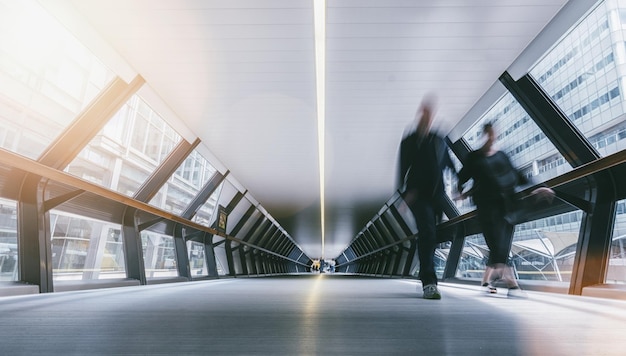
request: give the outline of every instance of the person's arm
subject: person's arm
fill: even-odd
[[[554,197],[555,193],[552,189],[548,187],[544,184],[542,184],[537,188],[535,189],[529,194],[535,197],[538,201],[544,200],[551,204]],[[509,163],[516,173],[518,178],[519,186],[529,185],[533,185],[532,179],[530,179],[519,170],[513,167],[512,163],[511,163],[509,158],[505,155]]]
[[[464,161],[463,167],[459,172],[457,178],[458,179],[457,188],[460,194],[460,199],[464,199],[471,196],[475,195],[476,190],[479,183],[478,183],[477,179],[481,179],[482,174],[481,170],[483,166],[481,163],[484,154],[479,150],[475,150],[468,153]],[[464,186],[469,180],[473,180],[472,186],[463,193]]]

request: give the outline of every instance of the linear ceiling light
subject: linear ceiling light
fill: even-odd
[[[326,56],[326,0],[313,0],[314,4],[315,51],[316,79],[317,112],[318,134],[318,149],[320,192],[321,226],[321,240],[322,248],[321,257],[324,258],[325,242],[325,146],[325,78]]]

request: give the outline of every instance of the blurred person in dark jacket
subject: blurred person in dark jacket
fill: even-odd
[[[446,198],[444,190],[443,171],[447,166],[456,174],[448,152],[448,148],[443,138],[431,130],[435,106],[434,97],[428,96],[422,102],[416,114],[417,128],[404,137],[400,145],[399,158],[399,169],[398,184],[404,200],[414,216],[418,231],[417,247],[420,265],[419,270],[419,278],[422,282],[423,298],[428,299],[441,299],[441,295],[437,287],[437,277],[435,272],[434,259],[436,244],[436,224],[441,219],[444,203]]]
[[[469,153],[458,175],[458,184],[457,188],[463,198],[471,194],[477,209],[477,217],[487,245],[490,251],[487,266],[481,283],[487,293],[497,293],[497,289],[492,283],[496,280],[501,280],[508,286],[508,297],[524,297],[525,295],[521,290],[514,275],[509,259],[512,244],[515,219],[512,217],[518,213],[519,201],[516,195],[516,188],[530,183],[526,176],[513,166],[508,156],[503,152],[495,148],[496,134],[492,124],[488,123],[483,126],[482,132],[487,137],[482,147]],[[536,188],[532,193],[534,199],[540,199],[551,200],[555,193],[547,187]],[[473,178],[472,188],[467,192],[463,193],[464,185]]]

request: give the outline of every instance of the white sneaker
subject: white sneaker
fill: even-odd
[[[426,299],[432,299],[437,300],[441,299],[441,295],[437,288],[437,284],[430,284],[423,287],[423,298]]]

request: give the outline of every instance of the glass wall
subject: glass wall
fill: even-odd
[[[153,278],[178,276],[177,262],[173,236],[164,235],[148,231],[141,231],[142,246],[145,270],[146,278]]]
[[[187,241],[188,261],[189,259],[190,270],[192,278],[204,276],[207,276],[209,271],[208,270],[207,262],[205,256],[205,248],[204,244],[199,242],[193,241]]]
[[[467,278],[482,279],[488,260],[489,250],[482,234],[474,234],[466,237],[456,273],[456,277],[463,278]]]
[[[625,49],[626,19],[626,4],[614,1],[602,2],[585,18],[558,41],[532,69],[530,73],[579,130],[585,135],[601,155],[607,155],[626,148],[625,103],[623,97],[626,74],[626,53]]]
[[[150,204],[177,215],[181,214],[191,201],[216,172],[216,169],[195,149],[183,162],[164,186],[160,189],[158,193],[150,202]],[[215,208],[215,197],[205,202],[214,205],[205,208],[204,214],[208,210],[211,215]]]
[[[218,275],[226,275],[230,272],[229,271],[227,263],[227,258],[225,249],[224,244],[221,244],[215,247],[214,246],[214,251],[215,255],[217,271]]]
[[[0,122],[0,147],[34,159],[38,158],[45,148],[76,118],[78,114],[113,78],[113,74],[82,45],[59,23],[34,1],[22,1],[0,0]]]
[[[602,157],[626,149],[626,102],[624,96],[626,81],[626,3],[622,1],[603,1],[557,42],[533,68],[530,73],[598,152]],[[623,237],[625,233],[624,222],[626,211],[623,200],[618,202],[609,263],[606,279],[606,283],[625,283],[626,279]]]
[[[555,147],[510,93],[506,93],[462,136],[473,150],[479,149],[484,143],[485,136],[481,133],[483,125],[487,123],[493,123],[497,135],[496,148],[506,153],[515,167],[520,170],[535,183],[539,183],[571,170],[571,166],[566,162]],[[559,161],[559,165],[552,164]]]
[[[62,25],[35,0],[0,0],[0,140],[0,147],[36,161],[50,145],[117,76],[106,67]],[[114,191],[132,197],[183,139],[168,123],[169,118],[156,112],[148,101],[135,94],[111,118],[101,130],[65,169],[67,173]],[[51,210],[49,231],[52,256],[51,264],[54,281],[126,278],[125,253],[120,224],[110,223],[105,215],[87,214],[98,219],[81,215],[81,207],[73,206],[71,210],[57,206],[58,210]],[[195,149],[183,162],[149,203],[172,214],[181,214],[192,200],[217,172],[211,163]],[[19,280],[17,224],[17,202],[0,198],[0,281],[15,281]],[[174,237],[143,230],[141,237],[146,275],[150,278],[178,276]],[[208,227],[214,223],[216,207],[228,205],[239,190],[225,180],[193,215],[193,221]],[[192,276],[205,276],[209,274],[204,244],[189,240],[187,245]],[[230,232],[252,202],[244,198],[231,214],[228,226]],[[226,256],[223,244],[216,247],[217,274],[228,273]],[[94,208],[93,203],[86,202],[85,210]]]
[[[132,197],[149,176],[182,139],[141,97],[134,95],[114,116],[95,137],[65,169],[66,172]]]
[[[54,281],[67,280],[86,280],[120,278],[126,278],[126,273],[123,244],[120,225],[105,222],[59,211],[53,210],[50,215],[53,275]]]
[[[570,282],[582,216],[582,211],[574,211],[516,225],[510,257],[517,277],[521,280],[536,280],[566,282]],[[489,251],[482,234],[477,234],[466,237],[461,258],[457,269],[456,276],[466,278],[482,278],[488,259]]]
[[[222,189],[225,183],[221,183],[218,188],[214,191],[204,204],[200,207],[196,213],[192,218],[192,221],[204,226],[211,227],[216,219],[217,214],[214,213],[217,211],[218,202],[221,196]]]
[[[449,241],[438,244],[435,251],[435,260],[434,258],[435,272],[439,279],[443,278],[446,265],[448,258],[451,245],[451,241]],[[416,276],[418,275],[419,271],[417,271]]]
[[[0,199],[0,281],[18,281],[18,254],[17,231],[17,202],[4,199]]]
[[[507,154],[513,165],[523,173],[532,184],[537,184],[564,173],[572,169],[555,147],[510,93],[506,93],[487,110],[462,137],[473,151],[481,148],[485,141],[482,131],[483,126],[487,123],[494,125],[497,137],[495,145],[497,149]],[[456,199],[458,192],[451,195],[461,214],[474,210],[476,207],[471,199]],[[462,166],[455,157],[454,160],[458,172]],[[470,180],[466,186],[465,192],[471,188],[474,181]],[[451,178],[451,184],[456,185],[456,181]]]
[[[506,93],[483,115],[475,123],[463,136],[465,140],[474,151],[484,144],[485,138],[482,132],[482,126],[486,123],[493,124],[497,135],[496,148],[506,154],[514,165],[535,185],[573,169],[510,93]],[[520,224],[515,227],[511,259],[519,279],[536,279],[552,281],[569,281],[571,275],[580,226],[582,212],[573,212]],[[457,277],[482,278],[490,252],[481,233],[466,237],[462,255],[456,273]],[[460,209],[467,209],[467,202],[457,203]]]
[[[519,279],[556,281],[563,282],[570,282],[583,212],[578,210],[520,224],[515,227],[512,251],[511,250],[512,261]]]

